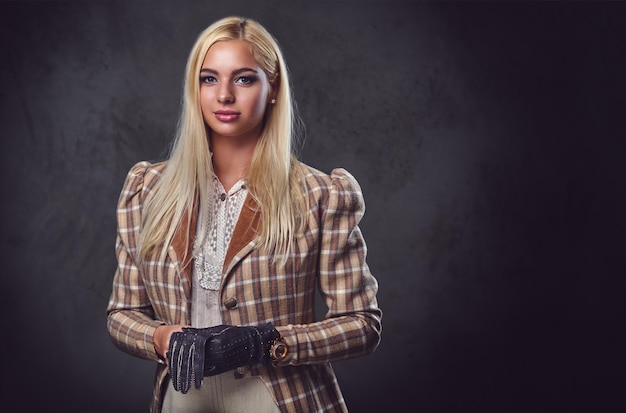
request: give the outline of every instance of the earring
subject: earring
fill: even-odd
[[[273,104],[277,103],[276,102],[276,99],[272,99],[271,102]]]

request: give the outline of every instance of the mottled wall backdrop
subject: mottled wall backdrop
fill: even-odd
[[[624,406],[625,369],[620,367],[624,345],[625,239],[624,95],[626,2],[466,2],[418,3],[394,1],[119,1],[67,2],[0,2],[1,253],[1,405],[19,404],[11,411],[136,412],[147,411],[154,365],[116,350],[107,337],[105,312],[115,265],[115,205],[126,172],[135,161],[163,158],[176,125],[186,57],[198,33],[214,20],[233,13],[258,19],[279,39],[292,72],[295,94],[308,131],[301,158],[324,171],[344,166],[361,181],[368,208],[362,225],[369,247],[369,265],[379,280],[384,329],[380,350],[369,357],[335,364],[351,412],[397,411],[434,412],[528,412],[615,411]]]

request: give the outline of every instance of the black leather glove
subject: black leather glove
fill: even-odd
[[[171,335],[168,352],[166,354],[168,361],[168,365],[173,386],[176,391],[186,394],[193,383],[197,389],[201,387],[203,376],[203,367],[206,341],[210,338],[211,334],[203,329],[184,328],[182,332],[175,332]]]
[[[245,327],[225,325],[199,329],[193,328],[183,328],[183,332],[176,332],[172,334],[167,355],[174,389],[186,394],[193,383],[197,389],[201,387],[203,377],[212,376],[246,365],[252,365],[269,361],[269,348],[279,335],[271,322],[254,327]]]

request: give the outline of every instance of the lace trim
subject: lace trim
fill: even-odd
[[[242,180],[236,183],[227,194],[219,180],[215,177],[214,182],[215,195],[211,221],[212,225],[206,237],[203,237],[203,243],[201,251],[195,259],[194,270],[201,287],[210,290],[219,290],[221,283],[223,267],[226,253],[247,194],[247,190]],[[198,230],[202,230],[202,224],[198,223]]]

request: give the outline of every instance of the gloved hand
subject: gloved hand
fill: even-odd
[[[272,323],[267,323],[254,327],[245,327],[225,325],[199,329],[195,328],[183,328],[183,332],[176,332],[172,334],[167,355],[171,377],[174,389],[186,394],[193,383],[197,389],[201,387],[203,377],[215,375],[246,365],[252,365],[269,361],[269,348],[278,335]]]

